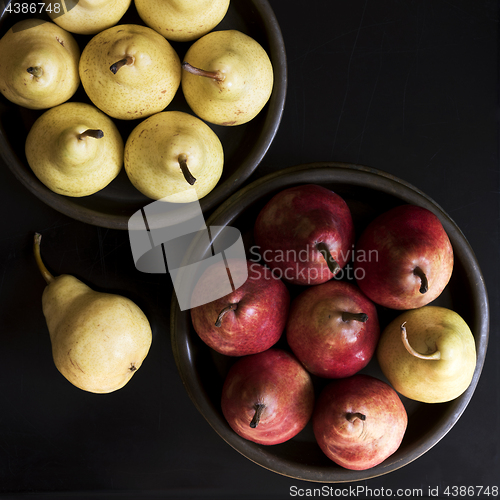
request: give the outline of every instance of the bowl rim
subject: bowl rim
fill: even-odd
[[[483,276],[473,250],[462,231],[446,212],[430,197],[411,184],[386,172],[361,165],[336,162],[314,162],[286,168],[267,175],[240,189],[216,210],[207,221],[207,226],[222,228],[237,218],[242,201],[248,206],[266,194],[292,185],[311,183],[322,179],[331,182],[348,182],[355,185],[372,186],[381,191],[399,198],[404,202],[419,204],[431,209],[440,219],[452,242],[461,242],[456,251],[472,266],[468,269],[469,279],[475,291],[473,309],[478,314],[472,327],[475,334],[477,362],[472,381],[468,388],[461,396],[447,403],[446,419],[436,429],[417,440],[412,449],[399,458],[390,458],[373,468],[360,471],[344,469],[333,469],[334,473],[323,467],[312,467],[306,470],[289,461],[275,458],[266,449],[237,436],[223,419],[201,386],[194,366],[187,366],[181,361],[190,355],[188,338],[181,339],[177,330],[178,321],[186,320],[186,311],[181,312],[174,291],[172,295],[170,325],[171,344],[178,371],[184,386],[194,405],[213,429],[233,448],[251,461],[269,470],[287,477],[306,481],[326,483],[344,483],[369,479],[390,473],[414,461],[433,447],[451,430],[467,407],[477,386],[484,363],[489,337],[490,310],[487,292]],[[218,234],[216,230],[211,236],[215,239]]]
[[[238,189],[243,183],[258,167],[271,145],[279,128],[283,115],[288,85],[288,69],[285,45],[281,29],[276,16],[268,0],[246,0],[251,3],[262,20],[270,57],[273,62],[274,84],[271,96],[263,111],[266,115],[263,126],[258,135],[258,141],[244,161],[240,162],[235,171],[226,179],[199,201],[203,213],[210,211],[220,204]],[[80,205],[71,198],[54,193],[43,184],[24,167],[23,162],[16,153],[6,138],[4,125],[0,121],[0,158],[7,166],[14,175],[27,189],[44,203],[59,212],[73,219],[93,225],[112,229],[127,230],[129,218],[134,214],[113,214]],[[0,15],[0,24],[8,15],[5,9]],[[146,204],[154,202],[149,200]]]

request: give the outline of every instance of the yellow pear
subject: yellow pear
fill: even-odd
[[[223,147],[218,137],[208,125],[198,118],[187,113],[178,111],[164,111],[144,120],[130,134],[125,145],[124,165],[127,174],[132,183],[137,189],[150,198],[175,203],[187,203],[202,198],[214,188],[222,174],[224,160]]]
[[[74,0],[69,1],[61,0],[45,1],[47,13],[54,22],[66,30],[73,33],[87,35],[92,35],[116,25],[128,9],[132,0],[78,0],[75,5]]]
[[[43,113],[34,123],[27,136],[25,150],[28,163],[39,180],[55,193],[73,197],[79,197],[91,195],[103,189],[117,176],[123,165],[124,146],[122,137],[112,119],[92,105],[86,103],[66,102]]]
[[[256,40],[237,30],[213,31],[194,42],[186,53],[182,67],[182,89],[187,102],[195,114],[204,120],[214,124],[230,126],[242,124],[251,120],[259,113],[270,98],[273,86],[273,67],[268,55],[264,49]]]
[[[464,319],[456,312],[446,308],[434,306],[423,306],[423,307],[407,311],[396,318],[385,328],[380,338],[377,350],[377,358],[382,371],[394,388],[401,394],[413,400],[428,403],[435,403],[451,401],[461,395],[470,386],[476,365],[476,352],[473,334]]]
[[[42,296],[42,306],[50,337],[54,362],[57,368],[67,380],[80,389],[95,393],[108,393],[122,388],[138,370],[149,351],[152,341],[152,333],[149,321],[141,309],[131,300],[123,296],[95,291],[73,276],[66,274],[54,277],[46,268],[41,258],[40,251],[41,234],[36,233],[34,241],[35,260],[47,284]]]
[[[221,22],[228,10],[230,0],[135,0],[135,6],[140,17],[148,26],[157,31],[169,40],[184,42],[194,40],[206,34]]]
[[[179,57],[168,41],[162,36],[150,28],[140,25],[118,25],[103,31],[93,37],[83,50],[79,68],[82,84],[88,96],[97,107],[113,118],[128,120],[147,117],[164,109],[172,100],[180,84],[181,68]]]
[[[7,99],[16,104],[31,109],[46,109],[65,102],[74,95],[80,83],[79,70],[80,49],[72,35],[55,24],[37,19],[28,19],[16,23],[0,40],[0,91]]]

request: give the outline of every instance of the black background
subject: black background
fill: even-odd
[[[84,225],[45,206],[17,181],[5,165],[0,170],[0,490],[6,497],[35,493],[49,497],[100,498],[289,499],[291,488],[317,488],[323,486],[280,476],[247,460],[220,439],[194,407],[184,390],[171,353],[168,322],[172,286],[168,275],[145,275],[134,269],[127,232]],[[488,288],[491,310],[490,341],[484,369],[474,396],[460,420],[439,443],[418,460],[393,473],[361,483],[331,486],[405,489],[439,487],[443,499],[446,486],[499,486],[500,385],[499,364],[499,203],[497,50],[498,4],[492,0],[270,0],[285,38],[289,73],[288,94],[282,123],[272,147],[250,181],[279,168],[316,161],[354,162],[386,171],[408,181],[432,197],[459,225],[475,251]],[[40,300],[44,285],[32,257],[32,237],[35,230],[44,233],[43,251],[49,268],[77,275],[96,286],[119,293],[125,291],[143,307],[154,325],[154,344],[140,371],[124,389],[105,396],[86,393],[71,386],[55,369]]]

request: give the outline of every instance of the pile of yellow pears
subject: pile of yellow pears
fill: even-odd
[[[273,85],[273,69],[267,53],[254,39],[237,30],[211,31],[227,14],[230,0],[167,0],[154,4],[149,0],[135,0],[135,7],[144,24],[117,24],[131,6],[132,0],[88,0],[79,2],[68,12],[62,1],[44,2],[52,22],[34,18],[17,21],[0,40],[0,93],[18,106],[42,111],[29,131],[25,144],[26,161],[40,181],[55,193],[71,197],[89,196],[105,188],[124,168],[132,184],[148,198],[176,203],[187,203],[203,197],[215,187],[223,173],[224,153],[221,142],[208,123],[230,126],[246,123],[260,112],[270,97]],[[51,274],[41,259],[41,235],[36,233],[34,239],[34,258],[47,285],[42,296],[42,307],[50,337],[54,363],[63,376],[76,387],[94,393],[110,393],[123,387],[137,371],[148,354],[152,341],[152,330],[146,314],[132,301],[119,295],[95,291],[74,276]],[[180,87],[193,113],[166,110]],[[117,120],[140,120],[125,141],[117,126]],[[192,42],[182,64],[170,41]],[[70,100],[81,85],[92,104]],[[82,51],[73,34],[90,37]]]
[[[31,109],[46,110],[35,122],[28,134],[25,147],[27,161],[37,178],[53,192],[70,197],[89,196],[105,188],[124,167],[128,177],[137,190],[151,199],[185,204],[206,196],[219,182],[224,167],[224,151],[220,139],[209,125],[236,126],[252,120],[262,109],[270,98],[273,86],[273,67],[267,52],[256,40],[238,30],[213,30],[226,15],[230,0],[166,0],[162,2],[134,0],[136,10],[144,24],[117,24],[131,6],[132,0],[90,0],[79,2],[67,12],[63,1],[45,2],[46,10],[53,22],[31,19],[19,21],[0,39],[0,93],[16,104]],[[193,113],[166,110],[179,89]],[[118,130],[116,120],[141,120],[125,140]],[[191,43],[182,63],[171,41]],[[81,84],[91,103],[69,102]],[[82,51],[73,34],[89,36]]]

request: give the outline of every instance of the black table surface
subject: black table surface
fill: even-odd
[[[226,444],[200,415],[185,392],[171,353],[168,319],[172,285],[168,275],[147,275],[135,270],[127,232],[96,227],[70,219],[42,203],[18,182],[6,166],[1,164],[0,307],[0,492],[6,497],[54,498],[277,499],[311,495],[323,485],[286,478],[252,463]],[[337,161],[361,164],[395,174],[428,194],[454,219],[473,247],[487,284],[491,309],[490,341],[484,369],[474,396],[461,418],[442,440],[416,461],[390,474],[358,483],[334,485],[329,494],[362,498],[392,494],[423,496],[438,492],[441,499],[462,495],[465,486],[500,487],[500,436],[499,261],[499,202],[497,49],[498,5],[495,0],[331,0],[270,0],[285,38],[289,73],[287,101],[280,129],[262,164],[248,182],[284,167],[318,161]],[[88,282],[110,290],[134,289],[148,309],[155,330],[152,349],[140,371],[124,389],[105,396],[81,392],[66,381],[55,369],[40,300],[44,285],[31,254],[33,232],[44,232],[44,249],[52,265],[62,272],[84,276]]]

